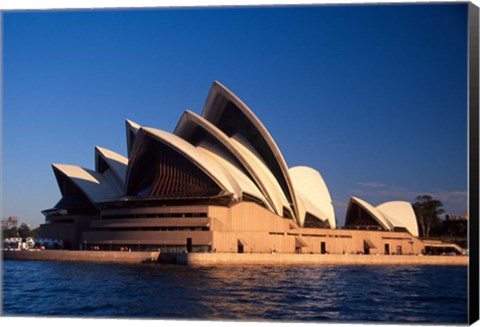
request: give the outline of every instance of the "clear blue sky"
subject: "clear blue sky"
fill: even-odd
[[[274,137],[289,166],[308,165],[320,171],[332,195],[338,222],[342,226],[349,195],[357,196],[375,205],[388,200],[413,201],[416,195],[429,193],[442,200],[448,213],[461,215],[466,210],[467,188],[467,4],[462,4],[423,5],[284,7],[229,9],[71,11],[39,12],[8,12],[3,14],[3,217],[14,215],[35,227],[45,220],[40,211],[54,206],[61,197],[50,163],[62,163],[94,168],[94,146],[99,145],[126,155],[125,119],[171,132],[185,109],[200,113],[212,82],[217,79],[239,96],[256,114]]]

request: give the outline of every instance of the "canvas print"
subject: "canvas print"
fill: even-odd
[[[3,11],[3,90],[2,315],[19,317],[79,317],[308,322],[464,324],[469,323],[468,265],[472,256],[467,234],[470,219],[468,180],[469,146],[469,28],[472,6],[467,3],[413,4],[264,6],[23,11]]]

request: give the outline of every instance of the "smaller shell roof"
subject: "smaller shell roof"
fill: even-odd
[[[96,171],[99,171],[99,167],[98,156],[102,157],[112,171],[122,187],[125,183],[126,173],[127,172],[128,160],[127,158],[115,152],[102,147],[96,146],[95,149],[96,157],[95,155]]]
[[[100,202],[112,198],[117,197],[121,195],[116,187],[101,174],[97,172],[77,166],[61,164],[52,164],[53,169],[59,171],[80,188],[83,193],[94,203]]]
[[[392,223],[394,227],[401,227],[405,228],[414,236],[418,236],[418,226],[416,216],[412,206],[409,202],[403,201],[392,201],[390,202],[386,202],[382,204],[377,206],[376,209],[381,213]]]
[[[393,229],[393,225],[374,207],[367,202],[356,197],[351,196],[348,210],[350,210],[352,202],[353,203],[355,203],[368,212],[385,230],[389,231]],[[347,215],[348,217],[348,212]]]
[[[289,169],[290,176],[297,193],[300,193],[302,198],[306,199],[307,201],[304,200],[305,210],[317,216],[319,212],[324,214],[318,217],[324,220],[328,220],[330,227],[335,229],[336,223],[334,209],[329,191],[322,177],[319,172],[312,168],[304,166],[297,166]]]

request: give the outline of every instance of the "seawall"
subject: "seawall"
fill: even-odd
[[[108,251],[80,251],[58,250],[43,250],[41,251],[3,251],[3,258],[6,260],[16,260],[39,261],[56,261],[79,262],[94,262],[117,263],[136,263],[157,261],[159,258],[159,252],[130,252]]]
[[[155,252],[129,252],[107,251],[79,251],[45,250],[43,251],[3,251],[4,260],[58,261],[77,262],[131,263],[132,264],[146,262],[176,263],[186,265],[278,265],[393,265],[468,265],[468,256],[423,256],[401,255],[331,255],[309,254],[261,254],[209,253],[167,254]]]
[[[242,265],[248,265],[252,264],[263,265],[288,264],[297,265],[468,265],[468,257],[464,256],[424,256],[402,255],[334,255],[308,254],[258,254],[206,253],[191,253],[187,254],[179,254],[176,259],[177,263],[191,265],[231,265],[235,264]]]

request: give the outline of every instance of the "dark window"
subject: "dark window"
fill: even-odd
[[[293,218],[290,210],[284,207],[283,208],[283,217],[286,218],[291,219]]]

